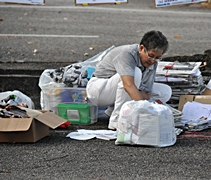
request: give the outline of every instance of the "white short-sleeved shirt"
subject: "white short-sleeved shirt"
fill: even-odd
[[[114,48],[109,52],[105,56],[96,66],[96,69],[94,73],[94,76],[98,78],[109,78],[116,74],[117,73],[121,76],[125,75],[134,77],[135,67],[139,67],[142,71],[142,80],[139,89],[144,91],[146,92],[150,92],[152,88],[154,81],[156,72],[157,64],[157,63],[154,64],[148,68],[145,69],[141,63],[139,51],[139,44],[134,44],[130,45],[125,45],[119,46]]]

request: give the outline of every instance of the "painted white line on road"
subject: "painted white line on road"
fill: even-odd
[[[44,9],[57,9],[55,10],[62,9],[80,10],[89,10],[94,11],[92,10],[99,11],[109,11],[120,12],[118,11],[125,12],[132,12],[149,13],[161,13],[178,14],[189,14],[194,15],[192,14],[201,15],[206,15],[211,16],[211,13],[209,12],[192,11],[176,10],[162,10],[162,8],[158,8],[153,10],[151,9],[142,9],[124,8],[111,8],[105,7],[87,6],[83,7],[83,6],[46,6],[39,6],[27,5],[29,6],[23,5],[0,5],[0,8],[23,8]]]
[[[0,37],[6,36],[9,37],[52,37],[67,38],[99,38],[99,36],[95,35],[51,35],[35,34],[0,34]]]

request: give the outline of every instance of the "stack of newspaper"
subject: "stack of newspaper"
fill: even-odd
[[[159,62],[158,67],[156,72],[156,76],[155,81],[161,83],[168,84],[172,89],[172,94],[171,98],[168,103],[169,104],[173,107],[177,108],[178,107],[179,99],[180,95],[195,94],[193,95],[201,94],[201,93],[205,86],[204,83],[203,78],[199,69],[199,67],[201,64],[201,62]]]

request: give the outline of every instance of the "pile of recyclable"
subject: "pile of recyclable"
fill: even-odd
[[[48,69],[44,70],[39,79],[39,86],[41,90],[40,97],[40,104],[42,110],[50,110],[54,113],[65,119],[73,124],[91,124],[97,121],[97,117],[98,107],[93,104],[88,100],[86,92],[86,87],[89,80],[91,78],[94,71],[97,63],[101,61],[104,56],[112,49],[115,47],[113,46],[109,48],[93,57],[90,58],[85,61],[71,64],[67,66],[56,69]]]
[[[1,92],[0,95],[0,118],[27,118],[29,117],[25,109],[34,109],[34,104],[32,100],[27,96],[21,92],[17,90],[13,90],[15,91],[11,91]]]
[[[199,68],[201,64],[201,62],[159,62],[156,74],[155,82],[162,83],[169,85],[172,89],[172,95],[170,99],[167,103],[171,105],[173,107],[177,108],[178,106],[180,95],[186,95],[190,94],[195,95],[201,94],[205,87],[204,80],[203,82],[203,77]]]
[[[29,117],[25,109],[23,109],[20,107],[16,105],[7,105],[5,106],[0,104],[0,118],[29,118]]]

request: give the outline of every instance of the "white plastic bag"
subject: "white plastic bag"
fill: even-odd
[[[61,89],[67,86],[64,82],[60,82],[60,83],[54,81],[50,75],[52,73],[57,69],[47,69],[43,71],[39,79],[39,84],[37,85],[41,88],[40,99],[40,103],[42,110],[52,110],[53,112],[57,112],[57,105],[62,102],[60,96],[60,89]],[[102,52],[82,62],[74,63],[71,65],[75,65],[79,64],[81,65],[83,69],[91,68],[95,68],[97,63],[101,61],[106,54],[116,46],[112,46]],[[76,88],[77,86],[78,85],[74,86]]]
[[[27,96],[21,92],[17,90],[13,90],[15,91],[11,91],[1,92],[0,95],[0,101],[1,101],[7,98],[11,95],[14,95],[20,98],[23,102],[24,103],[29,107],[27,108],[33,109],[35,108],[34,104],[30,97]]]
[[[39,79],[39,84],[38,84],[42,91],[44,89],[42,88],[50,87],[48,88],[56,86],[64,87],[66,85],[63,83],[56,83],[59,85],[55,85],[56,82],[50,77],[50,73],[56,70],[54,69],[47,69],[45,70],[44,70]],[[90,58],[85,61],[71,64],[74,65],[79,64],[81,65],[83,69],[91,68],[93,67],[95,68],[97,63],[101,61],[106,54],[115,47],[114,45],[112,46],[100,53]]]
[[[122,107],[120,111],[117,128],[117,139],[115,142],[116,145],[122,144],[139,145],[144,145],[158,147],[164,147],[173,145],[176,141],[176,136],[174,122],[173,114],[170,108],[164,105],[151,102],[144,100],[139,101],[130,101],[125,103]]]

